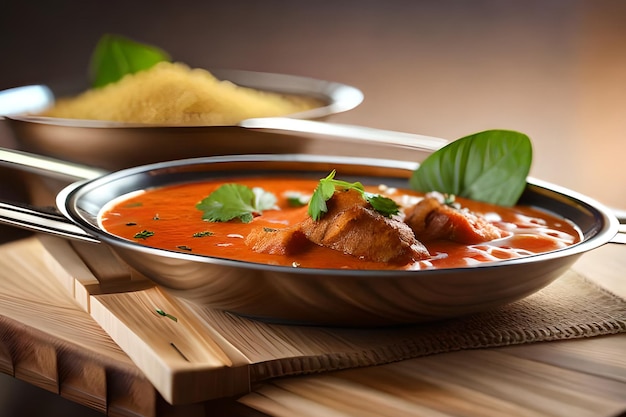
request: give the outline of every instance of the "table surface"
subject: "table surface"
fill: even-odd
[[[79,415],[97,414],[154,416],[163,415],[205,416],[219,411],[234,415],[259,415],[280,416],[303,415],[383,415],[487,416],[492,415],[529,416],[616,416],[626,411],[626,333],[564,341],[527,344],[498,348],[460,351],[401,361],[385,365],[296,377],[279,378],[254,386],[252,392],[241,397],[184,406],[171,406],[164,401],[135,365],[81,307],[73,302],[60,282],[41,272],[40,260],[19,260],[22,253],[37,254],[29,249],[39,242],[33,238],[25,238],[2,246],[4,283],[0,292],[3,302],[11,304],[12,294],[20,294],[18,303],[2,306],[0,317],[0,371],[14,377],[15,383],[1,394],[12,399],[5,410],[15,406],[24,413],[24,397],[31,390],[17,381],[24,381],[94,410],[78,408]],[[625,245],[608,244],[583,256],[573,267],[577,272],[618,296],[626,298],[626,280],[622,277],[626,266]],[[34,286],[38,288],[25,298],[23,290]],[[63,401],[63,407],[74,407]],[[43,397],[51,401],[49,393]]]

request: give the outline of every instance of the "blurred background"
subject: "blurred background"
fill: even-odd
[[[296,74],[346,83],[360,88],[365,94],[365,102],[355,110],[333,117],[333,121],[454,139],[485,129],[498,128],[518,130],[531,136],[535,152],[531,175],[582,192],[611,206],[626,208],[626,23],[626,2],[618,0],[512,0],[310,1],[276,0],[147,2],[111,0],[107,1],[4,1],[0,16],[0,89],[27,84],[78,80],[86,83],[89,56],[101,34],[114,32],[167,50],[175,59],[194,67],[239,69]],[[4,133],[0,140],[9,145],[12,139]]]

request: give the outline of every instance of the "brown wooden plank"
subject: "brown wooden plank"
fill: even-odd
[[[88,406],[105,414],[107,411],[107,374],[105,368],[100,364],[86,358],[81,358],[70,352],[62,351],[58,354],[60,381],[59,385],[60,395],[76,403]]]
[[[606,305],[614,305],[615,300],[572,272],[568,272],[553,286],[512,306],[482,315],[474,322],[470,319],[392,329],[361,330],[272,325],[197,306],[169,295],[154,286],[143,290],[105,293],[100,290],[89,296],[88,310],[93,317],[123,349],[170,403],[182,404],[236,395],[248,392],[252,383],[276,377],[373,365],[450,350],[472,347],[496,346],[534,341],[578,337],[619,331],[619,320],[605,329],[593,329],[578,322],[589,319],[587,305],[579,317],[574,317],[571,306],[580,303],[580,291],[588,291],[601,312]],[[92,261],[86,275],[84,261],[90,256],[100,256],[100,250],[82,251],[78,265],[74,253],[61,253],[58,245],[48,255],[47,265],[62,276],[80,276],[75,288],[82,288],[81,280],[91,283],[100,273],[116,282],[129,281],[127,266],[112,265],[117,259],[107,254],[107,262]],[[614,312],[597,320],[614,319],[613,313],[626,317],[626,311]],[[173,315],[176,321],[157,314],[157,308]],[[43,240],[44,254],[48,248],[47,241]],[[88,294],[91,288],[84,287],[84,292]],[[75,251],[65,245],[64,250]]]
[[[539,344],[530,349],[523,346],[514,346],[502,349],[507,354],[572,370],[626,383],[626,357],[623,352],[626,347],[626,333],[616,335],[578,340],[575,344],[567,341],[558,341],[553,343]]]
[[[14,362],[14,376],[19,379],[41,388],[55,393],[59,393],[59,380],[57,360],[57,347],[52,344],[46,343],[32,344],[20,339],[14,346],[15,351]]]
[[[511,357],[500,349],[450,353],[368,368],[340,371],[327,374],[275,380],[260,387],[252,393],[241,398],[238,402],[276,417],[295,415],[304,416],[329,415],[390,416],[437,416],[496,417],[500,416],[553,417],[615,415],[626,409],[626,383],[523,359]],[[568,341],[567,344],[575,345],[580,341]]]

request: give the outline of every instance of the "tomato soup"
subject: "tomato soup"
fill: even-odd
[[[570,222],[534,208],[524,206],[504,207],[458,198],[457,202],[473,212],[482,215],[490,222],[506,232],[503,238],[479,244],[466,245],[448,241],[424,242],[432,257],[405,265],[394,265],[363,260],[331,249],[311,244],[306,250],[289,256],[258,253],[246,245],[245,238],[253,228],[266,227],[274,229],[292,226],[308,217],[306,205],[295,207],[291,203],[293,195],[310,196],[317,185],[317,180],[286,178],[254,178],[231,180],[213,180],[169,186],[141,191],[116,199],[102,211],[100,218],[102,228],[114,235],[151,247],[186,253],[258,263],[306,268],[361,269],[422,269],[464,267],[481,263],[521,257],[563,248],[580,241],[581,235],[578,229]],[[195,206],[224,183],[237,183],[251,188],[258,187],[275,195],[277,200],[275,209],[267,210],[247,224],[237,220],[225,222],[209,222],[202,219],[203,212]],[[366,187],[367,191],[378,193],[394,200],[404,209],[416,203],[424,194],[381,186]]]

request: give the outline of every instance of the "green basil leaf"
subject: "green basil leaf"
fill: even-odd
[[[118,35],[104,34],[100,39],[92,55],[90,65],[90,70],[93,87],[97,88],[120,80],[123,76],[147,69],[162,61],[169,61],[170,57],[167,53],[156,47],[134,41]]]
[[[489,130],[461,138],[436,151],[424,160],[412,174],[410,184],[413,189],[423,192],[434,191],[505,206],[511,206],[516,204],[526,185],[526,181],[532,162],[532,145],[527,135],[518,132],[506,130]]]

